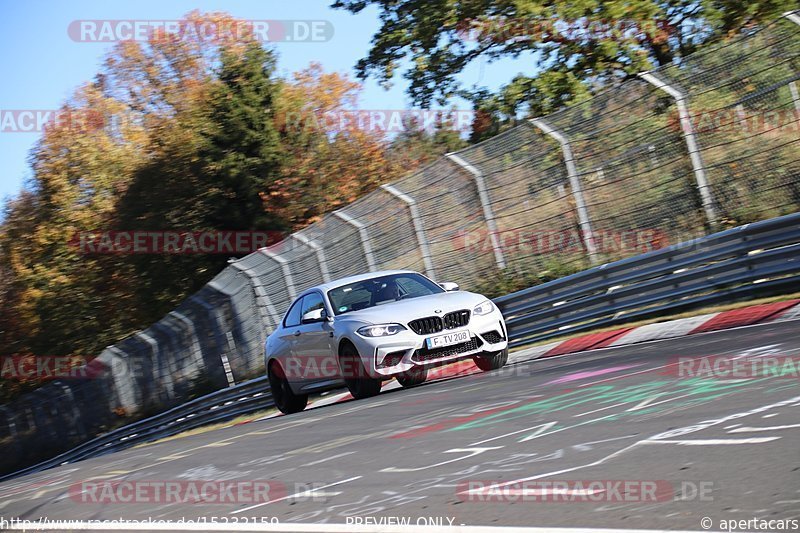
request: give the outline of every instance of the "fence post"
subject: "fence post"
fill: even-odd
[[[377,270],[376,265],[371,247],[369,236],[365,225],[352,217],[341,211],[334,211],[332,214],[342,220],[346,223],[351,225],[357,229],[359,233],[365,257],[369,270],[373,272]]]
[[[62,407],[66,410],[71,408],[74,426],[71,429],[75,430],[75,435],[81,440],[86,439],[87,433],[82,415],[75,397],[71,388],[66,383],[57,382],[56,383],[64,393],[64,396],[68,398],[68,401],[62,403]]]
[[[306,246],[312,249],[315,253],[319,264],[322,277],[324,282],[328,282],[331,281],[327,265],[327,262],[323,248],[320,245],[303,235],[292,233],[291,237]]]
[[[446,157],[460,167],[472,174],[476,184],[477,191],[489,232],[490,241],[492,246],[496,263],[499,269],[505,269],[506,265],[502,249],[500,245],[496,223],[485,182],[482,172],[454,153],[447,153]]]
[[[713,198],[708,184],[703,162],[690,116],[685,94],[677,88],[669,85],[651,72],[639,73],[640,77],[657,88],[665,92],[674,98],[679,115],[682,132],[686,143],[695,177],[700,193],[702,202],[707,219],[712,228],[717,225],[717,217],[713,202]]]
[[[284,275],[284,279],[290,299],[293,300],[296,298],[296,290],[293,281],[290,268],[287,260],[278,254],[269,250],[266,248],[262,248],[257,251],[278,263],[280,266]]]
[[[186,316],[178,311],[173,311],[168,313],[176,318],[176,319],[185,324],[189,333],[191,345],[191,350],[194,355],[194,360],[196,367],[195,377],[201,374],[205,367],[202,351],[196,329],[193,322]]]
[[[224,370],[229,387],[236,385],[232,372],[229,360],[226,351],[227,340],[225,336],[221,331],[217,320],[216,309],[207,302],[195,295],[189,298],[196,302],[208,312],[211,319],[218,350],[219,350],[221,362]]]
[[[257,274],[251,269],[247,268],[235,261],[229,263],[230,266],[238,270],[249,278],[253,287],[258,300],[259,299],[263,300],[265,305],[266,311],[272,318],[276,325],[280,322],[281,318],[278,314],[269,297],[263,284]],[[259,313],[262,320],[262,324],[267,325],[266,317],[262,311],[262,306],[259,306]]]
[[[152,358],[154,369],[157,369],[159,375],[158,377],[162,380],[165,387],[168,399],[174,399],[174,387],[171,373],[168,363],[165,367],[159,344],[153,337],[143,332],[138,332],[134,335],[144,340],[151,348]],[[162,372],[166,369],[166,375]]]
[[[789,83],[789,87],[796,112],[800,115],[800,92],[798,92],[797,82],[793,81]],[[791,11],[783,14],[783,16],[798,25],[800,25],[800,15],[798,14],[800,11]]]
[[[133,374],[139,370],[132,368],[132,364],[127,354],[115,346],[108,346],[97,358],[110,369],[111,376],[120,406],[128,416],[137,411],[142,406],[137,404],[137,395],[141,393],[134,390],[134,384],[137,376]]]
[[[413,198],[397,189],[389,184],[383,184],[381,188],[407,205],[409,209],[416,236],[420,249],[427,276],[432,279],[436,279],[433,263],[428,243],[417,204]]]
[[[531,119],[530,123],[539,129],[545,134],[555,139],[561,147],[573,198],[575,203],[583,241],[591,264],[599,263],[593,231],[580,180],[570,143],[566,136],[542,119]]]
[[[793,81],[789,83],[789,87],[793,102],[794,106],[796,112],[800,115],[800,93],[798,90],[797,84]]]
[[[179,341],[174,330],[161,321],[154,323],[152,328],[165,334],[167,342],[166,346],[159,345],[159,356],[163,358],[166,365],[170,373],[170,378],[173,394],[177,395],[179,391],[176,390],[176,375],[178,378],[178,382],[180,382],[180,376],[181,368],[180,363],[184,356],[179,356],[180,351]]]

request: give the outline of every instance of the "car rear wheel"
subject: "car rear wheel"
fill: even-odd
[[[356,399],[361,399],[371,397],[380,393],[382,381],[379,379],[372,378],[368,375],[356,348],[351,343],[345,342],[342,346],[340,352],[340,364],[345,383],[351,395]]]
[[[487,371],[496,370],[504,366],[508,358],[508,349],[505,349],[499,352],[489,353],[473,357],[474,362],[479,369],[483,371]]]
[[[427,377],[427,368],[418,366],[416,366],[411,368],[411,369],[396,376],[396,378],[402,387],[407,388],[416,386],[424,382]]]
[[[308,399],[308,395],[296,395],[291,389],[284,371],[277,361],[272,361],[269,366],[268,375],[272,396],[276,407],[284,414],[290,414],[303,411],[307,405]]]

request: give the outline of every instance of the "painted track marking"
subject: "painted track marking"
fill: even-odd
[[[231,512],[230,514],[237,514],[260,507],[271,504],[301,496],[308,496],[321,490],[356,480],[361,478],[363,476],[355,476],[350,478],[312,489],[303,491],[277,499],[264,502],[248,507]]]

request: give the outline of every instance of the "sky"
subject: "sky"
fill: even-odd
[[[56,110],[82,84],[92,80],[100,68],[103,58],[114,45],[109,42],[81,42],[71,37],[70,24],[76,21],[95,20],[177,20],[194,8],[203,12],[224,11],[238,18],[250,20],[325,20],[333,30],[333,37],[327,42],[278,42],[270,44],[278,53],[278,73],[285,78],[315,61],[321,63],[326,70],[346,73],[355,79],[354,64],[368,53],[372,36],[380,25],[378,9],[371,7],[357,15],[328,7],[332,0],[295,0],[290,2],[277,0],[78,0],[74,1],[42,0],[0,0],[0,47],[4,82],[0,84],[0,112],[4,118],[25,110]],[[29,152],[41,134],[37,132],[6,131],[5,127],[0,132],[0,201],[15,196],[32,176],[27,160]],[[511,80],[516,73],[526,70],[529,75],[533,66],[522,60],[507,59],[490,65],[481,60],[468,66],[459,78],[467,88],[476,84],[494,89]],[[405,93],[408,83],[399,74],[388,92],[371,79],[364,82],[359,108],[390,110],[411,108]],[[452,102],[459,109],[468,109],[466,102]]]

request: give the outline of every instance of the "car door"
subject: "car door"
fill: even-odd
[[[310,387],[334,380],[339,377],[338,367],[333,348],[332,325],[324,317],[322,312],[329,313],[325,306],[321,292],[314,291],[304,296],[301,308],[301,324],[295,328],[297,332],[293,346],[293,357],[303,377],[303,387]]]
[[[297,370],[298,364],[294,357],[294,346],[300,334],[299,329],[301,325],[302,309],[303,298],[301,297],[293,303],[283,319],[281,326],[278,330],[277,341],[271,348],[271,355],[278,359],[289,382],[294,383],[300,380]]]

